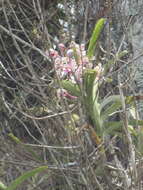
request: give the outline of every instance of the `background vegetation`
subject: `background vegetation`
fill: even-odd
[[[141,66],[139,71],[138,66],[134,64],[143,54],[136,54],[135,38],[131,41],[133,33],[130,33],[131,26],[139,20],[136,17],[136,11],[127,14],[124,10],[127,1],[97,0],[6,0],[0,2],[0,182],[0,189],[38,190],[42,190],[46,189],[51,190],[108,190],[112,189],[117,190],[142,190],[142,158],[143,151],[142,146],[143,134],[142,127],[143,123],[142,116],[142,83]],[[56,62],[55,55],[62,60],[73,60],[76,64],[67,71],[63,62],[59,63],[64,65],[61,71],[56,65]],[[83,64],[83,57],[87,61],[87,66]],[[78,68],[83,71],[77,74]],[[137,12],[139,7],[133,6]],[[85,48],[79,46],[85,44]],[[64,48],[63,53],[60,48]]]

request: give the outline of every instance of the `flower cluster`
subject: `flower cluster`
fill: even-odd
[[[57,76],[61,79],[66,79],[71,81],[74,83],[83,81],[82,80],[82,74],[84,69],[86,68],[90,68],[91,66],[91,64],[86,54],[86,52],[84,44],[80,45],[76,44],[75,42],[71,42],[69,48],[66,48],[64,44],[59,44],[59,47],[60,53],[57,51],[53,49],[50,49],[48,55],[53,59],[56,73],[57,73]]]
[[[84,44],[79,45],[72,41],[68,48],[63,44],[61,42],[58,46],[59,50],[59,52],[53,49],[50,49],[46,54],[51,57],[54,62],[54,65],[57,76],[60,79],[65,79],[70,81],[73,83],[81,83],[82,81],[82,77],[83,71],[87,68],[92,68],[92,64],[88,58],[85,48]],[[66,97],[72,99],[78,98],[77,97],[70,95],[65,89],[61,89],[57,91],[57,96],[60,97]],[[96,79],[99,80],[101,75],[103,71],[102,65],[100,64],[99,64],[94,68],[97,72]]]

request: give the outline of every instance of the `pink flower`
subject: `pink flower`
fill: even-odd
[[[62,43],[61,42],[58,46],[60,50],[61,55],[64,56],[65,56],[66,46]]]
[[[54,61],[55,66],[58,66],[62,64],[62,61],[61,57],[57,57],[56,59],[55,57],[55,63]]]
[[[64,44],[62,43],[61,42],[58,46],[62,54],[64,52],[66,48]]]
[[[77,97],[75,96],[70,95],[65,89],[59,89],[58,88],[57,93],[58,98],[65,97],[69,98],[70,99],[77,99]]]
[[[63,68],[61,73],[63,77],[68,76],[72,73],[72,70],[71,69],[68,65],[64,67]]]
[[[50,57],[55,58],[59,56],[59,55],[57,51],[53,49],[49,49],[49,56],[52,56]]]
[[[87,56],[85,56],[82,58],[82,62],[83,66],[85,66],[90,67],[91,63],[90,64],[89,60]]]
[[[66,53],[66,55],[70,58],[72,58],[74,54],[74,53],[73,49],[69,49]]]
[[[80,82],[82,82],[82,76],[83,72],[85,69],[85,67],[81,66],[79,66],[75,72],[75,76],[77,81]]]
[[[73,40],[70,44],[70,48],[74,48],[79,47],[78,43],[77,45]]]
[[[81,44],[80,47],[81,51],[85,51],[85,44]]]
[[[55,68],[55,70],[57,74],[60,79],[66,79],[71,81],[74,83],[78,82],[82,82],[82,76],[83,70],[87,68],[91,68],[91,64],[89,61],[88,57],[86,56],[85,45],[83,44],[79,45],[72,41],[69,47],[70,48],[66,48],[64,44],[60,43],[59,45],[60,53],[62,54],[58,54],[58,53],[56,50],[52,49],[49,50],[48,55],[52,57],[54,62]]]

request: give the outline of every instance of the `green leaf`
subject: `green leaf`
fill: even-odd
[[[110,116],[111,116],[116,113],[117,110],[122,107],[121,102],[117,101],[118,102],[113,102],[108,108],[101,112],[101,116],[103,120],[105,120]]]
[[[7,187],[0,181],[0,190],[6,190]]]
[[[83,76],[84,89],[86,93],[87,97],[92,97],[93,91],[93,87],[94,89],[94,97],[97,96],[98,84],[99,83],[95,80],[97,75],[97,71],[93,69],[86,69]]]
[[[137,149],[140,153],[141,154],[143,155],[143,142],[142,144],[143,140],[143,129],[142,128],[138,131],[137,132]]]
[[[93,96],[92,98],[93,85],[96,75],[96,74],[92,69],[90,70],[86,70],[83,76],[84,92],[85,92],[84,95],[84,102],[86,109],[87,113],[89,116],[89,117],[93,119]]]
[[[134,120],[135,118],[136,120],[136,114],[137,110],[133,107],[131,107],[130,109],[129,107],[129,112]]]
[[[135,126],[140,125],[138,126],[143,126],[143,120],[131,119],[130,118],[129,123],[130,125]]]
[[[129,126],[133,126],[132,127],[131,129],[129,128],[131,134],[135,137],[136,137],[135,140],[135,144],[139,153],[142,154],[143,154],[143,142],[142,144],[143,140],[143,120],[133,119],[129,119]]]
[[[60,80],[60,83],[62,87],[63,88],[68,91],[71,95],[79,97],[80,95],[81,97],[81,92],[79,86],[80,85],[75,84],[70,81],[66,80],[62,80],[61,82]]]
[[[110,96],[102,100],[102,101],[100,104],[101,113],[102,112],[106,109],[106,107],[114,103],[118,103],[119,106],[121,104],[121,100],[120,95],[113,95],[111,96]],[[126,104],[130,104],[134,103],[134,100],[133,96],[128,96],[126,97],[125,98]]]
[[[127,96],[125,100],[126,104],[130,104],[135,102],[134,96]]]
[[[36,174],[39,173],[48,168],[47,166],[41,166],[41,167],[34,169],[25,173],[13,181],[10,186],[5,189],[6,190],[13,190],[17,189],[18,186],[23,182],[31,177],[32,177]]]
[[[100,107],[101,111],[104,110],[105,110],[106,106],[109,104],[116,102],[121,102],[121,100],[120,95],[112,95],[114,96],[110,96],[106,98],[101,102]]]
[[[104,134],[107,134],[112,135],[116,134],[117,131],[118,133],[121,132],[122,126],[123,126],[123,122],[121,121],[114,121],[112,122],[105,122],[104,130]]]
[[[128,129],[130,133],[131,134],[135,136],[137,136],[137,131],[134,129],[136,128],[131,125],[128,125]]]
[[[18,144],[22,144],[22,141],[21,143],[20,139],[13,135],[13,133],[9,133],[8,135],[12,140]]]
[[[87,69],[84,74],[83,76],[83,80],[84,88],[86,94],[84,98],[85,101],[84,101],[86,108],[87,114],[92,121],[96,127],[97,133],[100,134],[101,134],[102,122],[100,119],[100,106],[98,102],[98,80],[97,82],[96,77],[97,73],[96,70],[92,69]]]
[[[88,57],[91,58],[93,57],[97,42],[97,40],[98,40],[100,35],[105,23],[106,19],[102,18],[98,20],[97,24],[96,24],[90,40],[87,52]]]
[[[93,103],[93,108],[92,119],[96,127],[96,130],[99,136],[100,134],[102,136],[103,131],[102,124],[103,123],[100,116],[100,106],[98,102],[97,101],[96,99]]]

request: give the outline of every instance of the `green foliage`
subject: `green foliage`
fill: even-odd
[[[113,122],[111,126],[111,122],[108,122],[109,117],[114,114],[116,113],[116,111],[120,109],[122,105],[121,103],[120,96],[118,95],[111,96],[104,99],[100,99],[99,94],[99,85],[97,77],[97,71],[94,69],[86,69],[83,75],[83,93],[84,95],[82,101],[85,107],[87,116],[92,121],[94,126],[95,126],[97,134],[102,137],[104,133],[108,134],[107,133],[115,131],[121,129],[121,127],[122,123],[115,122],[113,126]],[[80,95],[80,92],[78,86],[69,81],[62,81],[62,87],[64,88],[73,95]]]
[[[0,190],[5,190],[7,188],[0,180]]]
[[[143,140],[143,120],[137,119],[137,112],[136,108],[135,108],[133,103],[130,105],[132,105],[129,110],[130,115],[129,122],[129,130],[132,135],[134,140],[134,144],[136,148],[141,155],[143,155],[143,142],[142,144]],[[130,102],[134,102],[134,96],[128,96],[127,100]]]
[[[120,96],[118,95],[112,95],[114,96],[110,96],[103,100],[103,102],[102,100],[100,105],[102,117],[103,121],[104,120],[108,119],[108,117],[114,114],[117,110],[121,108],[122,105],[121,104]]]
[[[93,57],[95,49],[97,44],[97,40],[98,40],[102,30],[106,21],[106,19],[102,18],[98,20],[97,24],[96,24],[90,40],[87,53],[88,57],[91,58]]]
[[[110,122],[105,122],[104,124],[105,130],[104,128],[104,132],[105,136],[107,134],[113,135],[117,135],[118,134],[119,135],[121,131],[123,124],[123,122],[121,121],[114,121]]]
[[[101,132],[102,124],[102,122],[100,116],[100,109],[98,101],[98,81],[96,79],[96,74],[97,74],[96,70],[92,69],[87,69],[84,74],[83,79],[83,84],[85,92],[84,94],[85,94],[84,100],[85,104],[86,111],[89,118],[91,118],[99,133]]]
[[[98,70],[94,69],[85,69],[85,70],[83,74],[83,82],[81,91],[79,87],[77,84],[73,84],[71,81],[65,80],[61,81],[62,88],[66,89],[70,94],[75,96],[79,96],[83,95],[82,99],[81,100],[84,105],[86,110],[87,116],[92,122],[94,126],[96,129],[96,131],[99,136],[103,136],[104,132],[105,129],[106,133],[112,130],[108,130],[115,127],[112,125],[110,129],[110,127],[111,123],[107,122],[109,117],[115,113],[116,113],[116,111],[120,109],[122,105],[121,102],[120,97],[119,95],[111,96],[105,99],[101,100],[100,101],[99,92],[99,77],[98,77],[100,74]],[[87,54],[90,59],[93,57],[97,42],[104,26],[106,20],[102,17],[97,23],[92,34],[88,48]],[[126,52],[121,52],[117,57],[117,60],[126,54]],[[115,60],[111,60],[108,64],[106,69],[111,66],[111,64],[116,61]],[[121,124],[116,123],[115,128],[116,131],[116,126],[121,126]],[[82,89],[82,94],[81,92]]]
[[[68,80],[63,80],[61,81],[60,82],[63,88],[67,90],[71,95],[76,96],[81,96],[81,92],[79,86],[80,85],[74,84],[70,81]]]
[[[135,169],[127,165],[124,172],[124,164],[122,168],[122,158],[116,154],[117,151],[120,155],[119,151],[110,150],[112,143],[107,147],[108,150],[107,159],[104,160],[104,152],[106,155],[106,149],[103,142],[96,150],[96,157],[92,152],[96,147],[92,146],[92,137],[94,137],[96,145],[100,144],[106,135],[115,135],[119,137],[124,136],[122,129],[125,121],[110,121],[110,117],[122,110],[122,104],[120,95],[115,95],[103,98],[100,97],[99,89],[102,84],[102,76],[107,74],[118,60],[128,53],[126,50],[115,54],[107,63],[103,65],[104,70],[100,78],[98,69],[82,69],[82,84],[76,83],[76,78],[73,82],[69,80],[60,80],[61,87],[67,90],[70,95],[78,97],[75,102],[74,97],[72,103],[68,108],[69,100],[63,106],[59,99],[55,106],[50,102],[53,97],[57,100],[47,87],[53,76],[53,72],[44,71],[51,65],[47,62],[45,55],[46,68],[41,59],[35,58],[36,52],[29,53],[32,49],[30,44],[30,50],[24,51],[22,46],[18,42],[19,48],[23,55],[22,59],[20,55],[20,51],[10,59],[3,60],[9,60],[9,65],[4,71],[10,72],[10,76],[15,77],[18,84],[15,89],[19,89],[21,92],[18,100],[14,97],[14,103],[7,100],[6,96],[2,94],[1,100],[3,103],[0,110],[2,112],[4,107],[7,112],[11,113],[6,119],[11,121],[11,117],[20,117],[21,122],[31,120],[41,133],[40,146],[43,154],[38,150],[37,152],[33,150],[32,145],[25,144],[10,132],[9,136],[24,152],[28,153],[28,160],[31,155],[31,163],[33,160],[39,163],[48,159],[48,163],[53,167],[53,171],[50,177],[48,184],[52,181],[53,189],[78,189],[91,187],[98,189],[98,184],[103,184],[103,188],[99,186],[99,189],[103,189],[106,187],[108,180],[115,185],[112,189],[123,188],[126,181],[121,181],[131,176],[132,181]],[[51,46],[54,41],[57,47],[57,40],[56,36],[60,37],[61,19],[64,21],[73,20],[72,15],[68,15],[72,18],[65,18],[69,10],[65,11],[59,8],[50,15],[50,2],[48,12],[49,12],[48,24],[48,32],[51,36],[47,37],[47,31],[41,30],[39,26],[39,21],[31,28],[34,41],[25,38],[25,40],[31,44],[36,44],[32,47],[38,47],[40,52],[45,50],[45,47]],[[39,185],[42,181],[42,179],[35,178],[35,175],[47,169],[47,166],[43,166],[27,172],[26,172],[12,182],[8,188],[0,181],[0,190],[13,190],[18,189],[22,182],[28,179],[33,183],[32,179],[33,175],[35,180]],[[137,148],[141,154],[143,149],[142,143],[143,135],[142,125],[143,127],[143,121],[134,118],[128,118],[128,130],[133,138],[135,137]],[[101,35],[106,19],[101,18],[97,23],[92,34],[87,52],[89,60],[91,61],[97,48],[97,43]],[[81,66],[83,56],[80,57],[77,49],[73,47],[73,56],[76,62],[76,67]],[[70,169],[70,162],[74,163],[75,160],[84,167],[82,171],[76,164],[72,169],[81,170],[76,174],[74,171],[67,174]],[[53,152],[45,148],[42,142],[47,145],[57,144],[58,146],[63,148],[61,152],[56,148]],[[11,33],[14,33],[18,36],[22,36],[22,30],[14,25],[14,30],[10,30],[10,36],[14,37]],[[32,93],[32,99],[36,96],[36,102],[35,106],[27,104],[27,99],[30,93]],[[134,105],[134,97],[129,96],[125,98],[126,104]],[[86,132],[92,133],[90,139],[90,134],[85,137],[85,133],[80,133],[78,140],[77,130],[81,130],[87,128]],[[79,145],[80,149],[69,148],[70,153],[66,151],[65,147],[72,144]],[[61,39],[62,44],[70,39],[63,30],[63,36]],[[10,64],[11,61],[19,65],[21,63],[22,68],[17,69],[15,64],[13,69]],[[68,114],[63,115],[59,119],[60,112],[68,110]],[[80,126],[83,122],[88,120],[87,127]],[[97,177],[96,181],[91,178],[93,171]],[[78,111],[77,101],[81,101],[79,105],[83,106]],[[88,165],[87,157],[92,161],[92,165]],[[104,176],[109,173],[109,175],[104,182]],[[10,165],[13,158],[11,153],[10,156]],[[43,111],[43,103],[47,110]],[[63,78],[70,78],[68,74]],[[30,129],[29,122],[25,122]],[[67,166],[62,164],[68,161]],[[0,68],[0,73],[2,73],[3,68]],[[15,94],[12,89],[10,94]],[[55,8],[57,4],[54,3],[53,8]],[[9,160],[5,160],[7,166]],[[74,180],[78,175],[78,181]],[[48,37],[52,40],[50,44]],[[24,65],[23,57],[26,60]],[[41,13],[40,18],[44,18]],[[5,53],[9,55],[9,50]],[[51,110],[48,112],[47,106]],[[133,181],[133,186],[137,183]],[[28,67],[33,69],[26,70]],[[45,119],[38,120],[40,117]],[[86,139],[91,143],[85,142]],[[70,185],[66,188],[65,184]],[[50,98],[48,93],[52,94]],[[115,145],[113,141],[113,150]],[[65,52],[62,56],[66,56]],[[7,126],[9,122],[5,122]],[[83,156],[79,156],[81,152]],[[28,33],[27,28],[25,33]],[[6,79],[9,79],[6,74]],[[18,75],[22,78],[17,78]],[[54,85],[54,90],[57,88]],[[98,155],[98,150],[101,154]],[[66,5],[67,9],[70,7]],[[10,16],[7,17],[9,21]],[[77,154],[78,159],[75,158]],[[24,159],[22,156],[21,161]],[[107,166],[111,167],[106,169]],[[24,26],[28,24],[26,22]],[[72,27],[69,25],[72,31]],[[77,112],[80,110],[80,114]],[[130,182],[130,177],[128,181]]]
[[[46,166],[43,166],[39,167],[30,171],[27,172],[22,175],[13,181],[9,187],[3,189],[8,190],[16,190],[19,185],[21,185],[21,183],[28,179],[31,179],[29,178],[34,176],[34,175],[39,173],[49,168]]]
[[[103,99],[100,99],[99,90],[99,88],[102,82],[101,83],[100,78],[99,76],[101,71],[95,68],[96,69],[85,69],[82,76],[83,80],[82,88],[77,84],[73,84],[71,81],[67,80],[62,80],[61,82],[62,88],[66,89],[70,94],[78,97],[82,95],[81,102],[82,100],[81,104],[84,105],[86,111],[87,117],[95,128],[96,132],[98,136],[103,137],[104,134],[112,134],[117,133],[118,135],[121,131],[123,125],[123,121],[119,121],[109,122],[109,117],[113,116],[115,114],[122,108],[122,104],[121,100],[120,95],[113,95]],[[97,42],[104,26],[106,20],[102,18],[97,22],[92,35],[90,41],[87,53],[89,58],[91,59],[93,57]],[[109,68],[121,58],[127,54],[128,53],[125,49],[125,51],[120,52],[116,55],[115,55],[113,59],[109,60],[104,66],[104,73],[105,75]],[[126,104],[134,105],[134,98],[133,98],[129,96],[125,98]],[[133,122],[141,123],[141,121],[136,121],[138,120],[134,119],[130,120],[130,126],[134,123]],[[130,132],[134,135],[136,134],[134,128],[130,127]],[[75,52],[75,57],[77,57],[76,53]],[[78,59],[76,59],[77,61],[78,63]]]
[[[121,123],[116,122],[115,125],[111,124],[108,120],[110,116],[116,113],[116,111],[120,109],[122,105],[121,104],[120,96],[118,95],[111,96],[106,98],[102,100],[98,94],[99,86],[98,81],[96,77],[96,73],[94,70],[90,71],[87,70],[85,73],[84,78],[84,84],[86,93],[85,102],[87,113],[88,113],[90,118],[94,124],[95,127],[98,135],[102,136],[106,133],[114,130],[117,130],[117,127],[121,126]]]
[[[97,79],[97,71],[94,69],[86,69],[83,76],[83,92],[84,96],[82,101],[84,105],[86,110],[87,116],[92,121],[94,126],[97,133],[97,135],[101,136],[101,137],[106,134],[115,134],[120,136],[120,132],[122,131],[123,122],[122,121],[118,121],[110,122],[108,118],[115,114],[122,108],[122,105],[120,95],[113,95],[103,99],[100,99],[99,92],[99,82]],[[64,84],[67,84],[62,86],[64,88],[73,95],[80,95],[80,93],[79,89],[77,85],[73,84],[69,81],[64,81]],[[131,126],[139,125],[143,125],[143,121],[142,120],[130,119],[129,121],[130,127],[129,125],[129,130],[132,135],[137,136],[136,130],[132,127]],[[128,96],[125,98],[127,105],[132,105],[134,101],[134,99]]]
[[[37,168],[27,172],[22,175],[13,181],[10,186],[6,187],[1,181],[0,183],[0,190],[16,190],[25,180],[29,179],[35,175],[49,168],[47,167],[49,166],[42,166]]]

